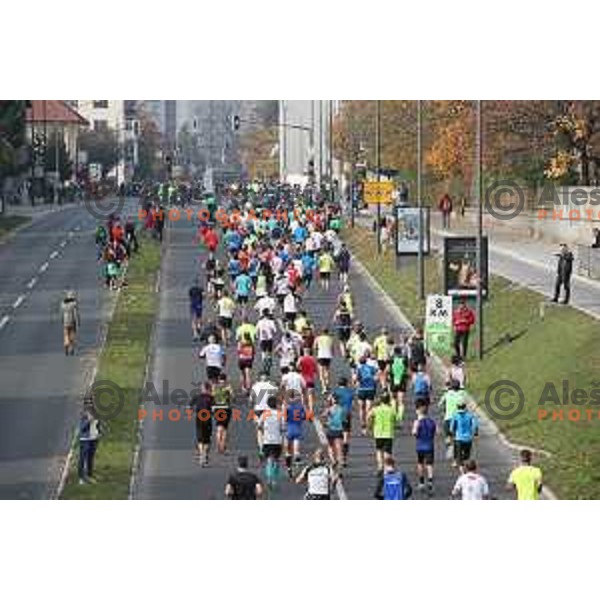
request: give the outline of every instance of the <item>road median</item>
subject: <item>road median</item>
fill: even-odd
[[[97,371],[92,389],[113,388],[119,394],[105,394],[99,403],[102,410],[99,416],[103,426],[103,434],[99,442],[94,469],[95,483],[79,484],[77,469],[77,452],[73,453],[74,459],[70,462],[67,480],[61,498],[66,499],[127,499],[129,490],[131,467],[137,441],[139,392],[142,388],[151,346],[152,333],[158,305],[158,296],[156,284],[161,262],[161,246],[153,240],[145,238],[137,255],[132,259],[127,274],[128,285],[120,294],[108,332],[104,349],[99,359]]]

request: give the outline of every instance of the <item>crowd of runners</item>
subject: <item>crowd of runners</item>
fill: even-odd
[[[212,198],[207,216],[198,222],[199,267],[189,291],[192,336],[196,362],[193,378],[201,391],[193,396],[198,462],[209,466],[212,443],[220,454],[236,448],[235,440],[230,440],[228,434],[235,408],[241,406],[251,414],[256,426],[256,450],[263,471],[260,476],[248,470],[248,455],[239,456],[239,468],[229,479],[224,492],[230,498],[256,498],[275,490],[282,476],[307,487],[306,499],[329,499],[352,459],[352,434],[373,438],[374,496],[381,499],[406,499],[414,495],[410,479],[422,497],[490,498],[489,486],[472,457],[473,444],[478,435],[479,421],[467,404],[465,364],[459,357],[453,357],[441,389],[435,389],[422,331],[400,331],[383,323],[374,331],[361,324],[349,277],[351,254],[339,235],[343,223],[341,207],[309,189],[257,185],[250,189],[232,185],[217,204]],[[531,455],[522,454],[523,465],[510,476],[519,497],[538,498],[541,488],[541,472],[531,465]],[[446,457],[457,471],[455,487],[436,494],[434,479],[436,437],[445,439]],[[416,477],[401,470],[394,458],[394,439],[401,435],[415,438]],[[310,313],[308,294],[336,296],[336,305],[331,315]],[[328,444],[315,450],[304,446],[309,426],[322,429]]]

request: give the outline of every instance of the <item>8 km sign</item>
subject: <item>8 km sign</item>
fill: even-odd
[[[430,295],[427,297],[426,310],[425,339],[428,350],[436,354],[443,355],[449,354],[451,350],[452,340],[452,297],[439,295]]]
[[[393,200],[394,183],[391,181],[383,181],[379,182],[375,181],[364,181],[364,201],[368,204],[392,204]]]

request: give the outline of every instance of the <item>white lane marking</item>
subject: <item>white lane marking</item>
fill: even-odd
[[[28,289],[32,289],[35,285],[37,283],[37,279],[38,278],[34,277],[28,282],[27,287]]]
[[[20,295],[12,305],[14,309],[17,309],[22,303],[25,299],[25,297],[24,295]]]
[[[46,271],[49,265],[48,262],[46,262],[40,267],[39,272],[42,273]]]
[[[59,254],[58,251],[54,251],[50,254],[49,258],[52,259],[56,258],[58,255]]]
[[[80,226],[76,226],[73,231],[78,231],[82,228]]]
[[[63,240],[60,244],[60,247],[63,248],[66,246],[67,242],[67,240]]]
[[[74,235],[73,231],[69,231],[68,233],[68,237],[73,237]]]
[[[1,329],[9,322],[10,318],[9,316],[5,315],[0,321],[0,329]]]

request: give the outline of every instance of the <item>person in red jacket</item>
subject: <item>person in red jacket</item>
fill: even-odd
[[[465,361],[467,355],[469,334],[471,329],[475,322],[475,313],[467,304],[465,298],[461,298],[459,305],[453,312],[453,320],[454,338],[455,354]]]
[[[442,197],[439,202],[438,207],[442,214],[442,225],[444,229],[448,229],[450,226],[450,217],[453,207],[452,199],[448,193],[445,193]]]

